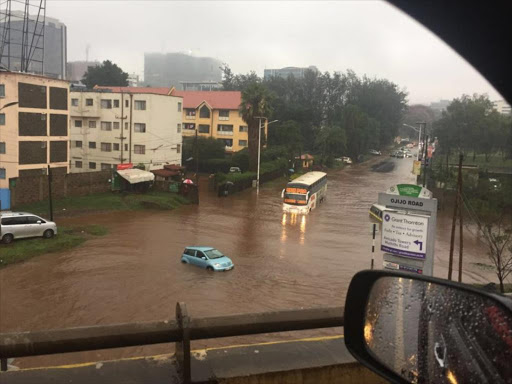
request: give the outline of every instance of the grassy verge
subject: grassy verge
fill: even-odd
[[[187,199],[180,195],[166,192],[154,191],[143,194],[139,194],[105,193],[59,199],[53,201],[54,214],[57,216],[62,215],[68,215],[78,213],[83,213],[103,211],[137,210],[146,209],[161,209],[166,210],[175,208],[190,202]],[[43,201],[14,207],[18,211],[25,211],[46,217],[48,216],[48,200]]]
[[[0,268],[29,259],[35,256],[70,249],[78,246],[94,236],[102,236],[108,233],[107,228],[99,225],[87,225],[83,226],[59,227],[57,235],[50,239],[36,238],[16,240],[10,244],[0,244],[1,255],[0,258]]]
[[[463,162],[463,165],[470,165],[477,166],[482,168],[490,167],[507,168],[512,167],[512,159],[503,158],[501,154],[497,153],[490,156],[487,160],[484,154],[476,154],[474,157],[472,152],[470,152],[465,155]],[[450,164],[458,164],[459,160],[459,156],[458,153],[455,153],[450,156],[448,160]],[[446,156],[439,156],[443,162],[446,162]]]

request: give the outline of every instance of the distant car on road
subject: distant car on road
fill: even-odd
[[[0,214],[0,231],[1,241],[5,244],[9,244],[15,239],[34,237],[52,238],[53,236],[57,234],[57,226],[55,222],[49,221],[33,214],[24,212],[5,212]]]
[[[242,173],[240,168],[238,167],[230,167],[230,168],[229,172],[232,173]]]
[[[348,164],[352,164],[352,159],[349,157],[342,157],[341,159],[343,163]]]
[[[405,156],[406,156],[404,152],[400,151],[397,151],[396,153],[396,157],[399,158],[405,158]]]
[[[373,155],[377,155],[380,156],[381,154],[381,152],[377,150],[371,149],[370,148],[369,153]]]
[[[498,191],[501,190],[501,184],[500,180],[499,180],[495,178],[489,178],[489,182],[490,190],[494,191]]]
[[[195,265],[210,271],[224,271],[231,270],[234,266],[232,260],[213,247],[195,246],[190,246],[185,248],[180,261],[183,263]]]

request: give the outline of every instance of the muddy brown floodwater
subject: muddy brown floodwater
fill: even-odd
[[[371,236],[368,209],[377,199],[377,193],[396,183],[414,183],[411,159],[382,158],[395,166],[386,166],[384,172],[374,172],[367,164],[351,166],[329,175],[327,200],[307,216],[291,216],[282,214],[280,193],[286,182],[284,178],[262,186],[259,196],[252,189],[226,198],[219,198],[202,189],[199,206],[186,206],[172,212],[116,212],[81,216],[59,220],[59,224],[96,223],[108,226],[110,235],[92,240],[71,251],[45,255],[0,270],[0,332],[27,331],[91,325],[162,320],[174,317],[175,302],[186,302],[190,316],[209,316],[308,307],[344,305],[345,294],[351,278],[358,270],[369,268],[371,257]],[[168,345],[67,354],[14,360],[11,364],[21,367],[62,364],[168,352],[173,348]],[[213,273],[179,262],[184,246],[205,245],[216,247],[232,258],[236,268],[229,272]],[[486,282],[494,279],[491,272],[479,269],[472,263],[487,262],[483,245],[468,231],[465,238],[465,270],[463,276],[464,282]],[[439,213],[436,248],[435,275],[446,278],[447,272],[451,208]],[[194,342],[195,348],[341,333],[339,329]],[[382,266],[382,257],[376,252],[376,267]]]

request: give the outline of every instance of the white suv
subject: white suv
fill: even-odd
[[[52,238],[57,232],[57,228],[56,223],[44,219],[31,213],[17,212],[2,212],[0,215],[0,237],[2,242],[6,244],[10,243],[15,239],[21,238],[36,237]]]

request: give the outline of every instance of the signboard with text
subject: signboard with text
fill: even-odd
[[[385,213],[383,217],[382,232],[381,251],[388,252],[396,255],[420,259],[425,259],[427,250],[427,239],[428,217],[416,215],[408,215],[390,211]]]

